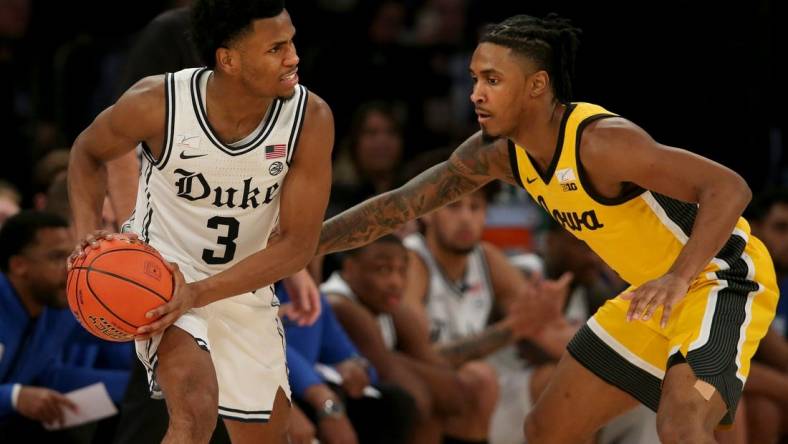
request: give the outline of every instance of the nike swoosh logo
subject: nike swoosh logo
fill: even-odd
[[[184,151],[180,153],[180,158],[183,159],[190,159],[202,157],[208,155],[206,154],[189,155]]]
[[[537,180],[536,178],[530,179],[532,178],[526,178],[527,183],[530,184]]]

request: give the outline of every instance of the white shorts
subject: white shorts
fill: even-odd
[[[277,390],[281,387],[289,399],[290,393],[285,354],[285,343],[283,326],[278,317],[279,304],[270,287],[215,302],[206,306],[189,310],[173,324],[191,335],[199,346],[210,353],[215,369],[218,382],[219,396],[219,417],[247,422],[267,422],[270,418]],[[154,379],[158,361],[157,349],[161,339],[161,333],[150,339],[136,342],[137,356],[146,367],[151,397],[160,399],[165,396]],[[194,274],[181,267],[187,282],[195,281]]]

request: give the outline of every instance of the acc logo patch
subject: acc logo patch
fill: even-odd
[[[276,161],[269,166],[269,173],[274,176],[280,174],[283,170],[284,167],[282,162],[278,161]]]

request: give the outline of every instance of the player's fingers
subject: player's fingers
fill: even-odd
[[[289,303],[285,303],[280,305],[278,312],[278,314],[280,318],[285,318],[291,319],[291,317],[292,305]]]
[[[169,313],[156,321],[152,323],[142,327],[138,328],[138,334],[146,334],[155,335],[163,331],[177,319],[177,315],[174,313]]]
[[[147,319],[156,319],[161,317],[173,310],[175,305],[172,301],[164,304],[149,311],[145,315]]]
[[[634,319],[644,320],[643,316],[646,310],[655,302],[654,300],[656,295],[655,292],[649,289],[645,289],[640,297],[639,296],[638,304],[633,314]]]
[[[572,281],[574,277],[573,273],[569,271],[567,271],[562,274],[556,282],[559,286],[560,287],[567,287]]]
[[[662,305],[663,301],[661,297],[658,296],[653,298],[645,308],[640,318],[644,321],[648,321],[652,316],[657,308]]]
[[[621,294],[619,297],[624,300],[630,300],[635,296],[635,292],[633,291],[629,291],[631,292],[626,292]]]
[[[667,325],[672,309],[672,302],[668,301],[664,305],[662,316],[660,323],[660,327],[664,329]]]
[[[170,271],[174,273],[178,271],[179,271],[179,267],[177,263],[173,262],[165,261],[164,260],[165,264]]]
[[[67,270],[70,271],[73,267],[77,257],[77,255],[76,253],[72,253],[66,260]]]
[[[311,315],[308,321],[309,325],[314,324],[319,317],[322,311],[322,304],[320,298],[319,292],[311,292],[312,300],[312,308]]]
[[[174,304],[170,303],[161,306],[147,313],[145,317],[156,320],[146,325],[142,326],[138,328],[137,334],[141,334],[153,332],[157,329],[170,313]]]
[[[631,300],[629,308],[627,315],[627,320],[631,321],[634,319],[638,319],[643,309],[648,302],[648,294],[643,289],[639,289],[635,291],[635,296]]]
[[[627,321],[631,321],[635,313],[639,303],[640,294],[639,290],[635,290],[635,291],[622,295],[622,298],[630,301],[629,307],[626,315]]]

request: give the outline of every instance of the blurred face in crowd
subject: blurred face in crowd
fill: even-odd
[[[758,238],[764,242],[772,257],[776,268],[783,272],[788,271],[788,204],[782,203],[775,203],[769,210],[762,221],[753,223],[753,230]]]
[[[402,300],[405,284],[407,265],[407,253],[404,246],[391,242],[378,242],[365,247],[353,256],[347,258],[343,265],[343,275],[353,291],[364,305],[376,314],[392,312]]]
[[[221,68],[239,76],[246,89],[262,97],[292,97],[298,82],[297,68],[299,60],[293,40],[296,31],[286,10],[278,15],[271,18],[257,19],[252,22],[251,31],[242,34],[230,44],[230,48],[220,48],[217,60],[217,69]]]
[[[549,230],[546,237],[546,260],[549,271],[557,275],[570,270],[574,275],[577,282],[584,285],[592,285],[599,274],[601,259],[582,240],[578,239],[565,230]]]
[[[11,196],[7,194],[0,193],[0,226],[10,217],[16,214],[21,210],[16,200]]]
[[[355,155],[358,166],[365,174],[372,176],[379,174],[390,174],[397,166],[401,160],[403,142],[396,123],[385,113],[372,109],[366,116],[360,130],[355,149]]]
[[[46,306],[61,308],[67,306],[66,291],[66,260],[74,247],[71,235],[67,228],[56,228],[43,228],[37,232],[35,241],[11,259],[10,273],[26,285],[36,303]]]
[[[508,136],[514,134],[519,124],[521,115],[531,92],[526,88],[532,73],[536,72],[536,67],[531,61],[522,56],[516,54],[509,48],[491,43],[485,42],[478,45],[472,57],[470,71],[474,86],[470,98],[474,105],[483,134],[492,137]]]
[[[370,37],[373,42],[380,44],[387,44],[396,43],[403,31],[406,12],[404,5],[396,1],[387,1],[380,5],[370,25]]]
[[[469,254],[480,241],[485,226],[487,205],[483,192],[479,191],[464,196],[456,201],[439,209],[424,217],[424,222],[427,228],[426,233],[428,239],[434,242],[437,247],[449,253],[461,255]]]

